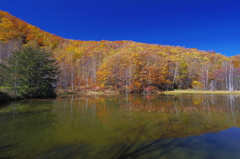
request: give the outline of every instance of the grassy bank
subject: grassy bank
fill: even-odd
[[[193,90],[190,89],[186,90],[179,90],[169,91],[165,91],[164,94],[239,94],[240,96],[240,91],[231,91],[233,92],[229,91],[223,91],[219,90],[213,91],[204,90],[206,91],[202,90]]]

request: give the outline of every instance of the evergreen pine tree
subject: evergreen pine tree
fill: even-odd
[[[12,57],[8,58],[6,61],[7,64],[4,67],[8,74],[8,78],[6,79],[7,83],[12,89],[16,95],[22,96],[26,98],[46,98],[53,97],[57,96],[54,90],[57,81],[56,76],[59,72],[56,60],[52,59],[52,54],[38,48],[28,47],[23,47],[21,50],[13,52]]]

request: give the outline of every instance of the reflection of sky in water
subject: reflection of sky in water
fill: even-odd
[[[237,149],[240,147],[240,135],[239,110],[239,96],[203,95],[163,96],[152,96],[147,98],[144,96],[136,95],[120,96],[95,96],[76,98],[60,98],[56,100],[24,101],[13,103],[6,107],[0,109],[0,158],[12,158],[16,157],[31,158],[68,158],[197,158],[237,158],[240,154]]]
[[[182,158],[207,158],[212,159],[217,158],[215,159],[232,158],[239,158],[240,154],[239,148],[240,146],[240,129],[238,128],[233,127],[223,131],[221,131],[217,133],[210,133],[204,134],[200,136],[192,136],[187,138],[179,139],[174,139],[180,144],[177,144],[177,149],[179,149],[178,153],[179,157],[179,159],[182,153]]]

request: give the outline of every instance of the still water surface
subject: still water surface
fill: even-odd
[[[142,95],[99,95],[97,96],[76,96],[60,97],[54,100],[35,100],[21,101],[0,107],[0,158],[33,158],[42,159],[55,158],[59,159],[98,158],[161,158],[165,159],[176,158],[207,159],[236,158],[240,158],[240,104],[240,96],[228,95],[150,95],[146,96]]]

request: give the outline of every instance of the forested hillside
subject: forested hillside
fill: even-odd
[[[39,47],[53,53],[54,57],[58,62],[61,72],[57,89],[60,90],[70,90],[75,91],[84,89],[103,90],[108,89],[115,90],[119,90],[123,92],[135,92],[150,91],[150,89],[165,90],[171,90],[175,88],[184,89],[190,88],[208,90],[231,90],[239,89],[240,85],[240,56],[229,57],[210,51],[200,51],[194,48],[185,48],[177,46],[168,46],[140,43],[129,41],[90,41],[70,40],[62,38],[44,31],[21,20],[13,16],[6,12],[0,11],[0,63],[4,63],[5,59],[11,57],[12,51],[18,50],[23,46]],[[0,69],[0,86],[4,87],[5,75]]]

